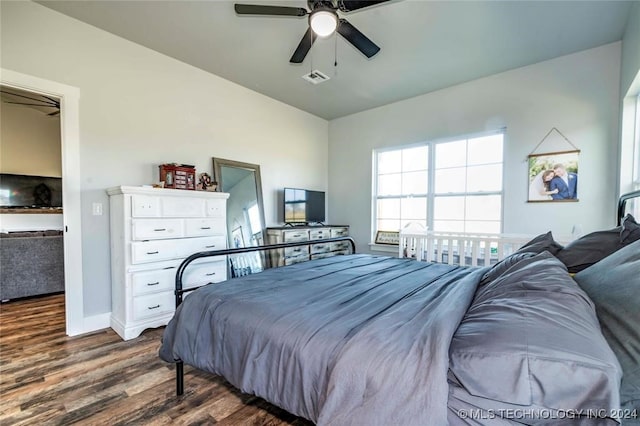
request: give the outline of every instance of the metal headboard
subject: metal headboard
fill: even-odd
[[[617,225],[620,226],[622,222],[624,216],[626,204],[629,200],[636,198],[640,198],[640,190],[636,191],[621,195],[618,201],[617,218]]]

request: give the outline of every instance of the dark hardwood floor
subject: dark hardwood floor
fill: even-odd
[[[175,379],[174,366],[163,362],[157,355],[162,329],[147,330],[140,337],[126,342],[110,329],[75,337],[65,336],[64,295],[57,295],[11,302],[0,305],[0,425],[82,424],[93,425],[148,425],[175,424],[268,425],[275,426],[288,425],[307,426],[311,424],[271,405],[259,398],[241,393],[219,377],[185,366],[185,394],[179,398],[175,394]]]

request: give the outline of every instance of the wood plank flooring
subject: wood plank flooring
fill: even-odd
[[[34,299],[11,302],[0,305],[0,425],[64,425],[75,424],[98,425],[193,425],[210,424],[231,425],[308,426],[313,424],[271,405],[257,397],[240,393],[222,378],[185,366],[185,394],[179,398],[175,394],[175,365],[164,363],[157,354],[163,329],[146,330],[140,337],[126,342],[110,329],[75,337],[65,336],[64,295],[56,295]]]

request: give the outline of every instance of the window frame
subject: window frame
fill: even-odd
[[[371,239],[372,245],[377,231],[378,216],[377,200],[382,199],[404,199],[416,196],[425,196],[427,203],[427,213],[426,224],[429,229],[433,231],[435,202],[436,197],[450,197],[492,195],[499,195],[501,204],[500,211],[500,234],[504,228],[504,204],[505,168],[504,168],[506,128],[502,128],[493,131],[481,132],[408,144],[378,148],[373,150],[372,157],[372,188],[371,207]],[[463,140],[467,143],[471,139],[493,136],[502,134],[502,156],[501,160],[502,184],[500,190],[492,191],[475,191],[435,194],[436,159],[435,157],[436,145]],[[378,153],[397,151],[426,146],[428,150],[428,164],[427,169],[428,177],[427,194],[398,195],[378,195]],[[470,167],[467,159],[464,166],[465,170]],[[465,212],[465,221],[467,221]],[[399,172],[403,174],[407,172]]]

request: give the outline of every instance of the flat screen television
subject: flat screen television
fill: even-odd
[[[289,188],[284,188],[284,222],[292,224],[315,223],[321,223],[325,221],[325,193],[320,191],[313,191],[301,189]]]
[[[0,207],[7,208],[20,208],[41,207],[62,208],[62,179],[53,177],[33,176],[9,174],[0,174]]]

